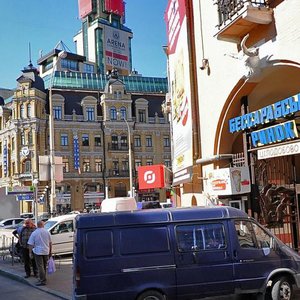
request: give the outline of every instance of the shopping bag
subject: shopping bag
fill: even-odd
[[[48,274],[53,274],[56,270],[55,263],[53,257],[50,257],[48,261],[48,267],[47,265],[48,269]]]

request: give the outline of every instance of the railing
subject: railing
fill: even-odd
[[[129,170],[109,170],[107,173],[108,177],[129,177]]]
[[[119,151],[127,151],[129,150],[128,145],[129,144],[121,144],[109,143],[108,146],[108,150]]]
[[[251,5],[255,7],[268,7],[270,1],[266,0],[217,0],[216,3],[218,7],[219,19],[219,23],[217,26],[219,29],[226,24],[228,20],[231,20],[240,13],[243,8],[247,5]]]

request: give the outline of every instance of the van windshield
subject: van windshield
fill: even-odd
[[[48,221],[44,224],[44,228],[47,230],[48,230],[54,226],[54,225],[58,223],[57,221]]]

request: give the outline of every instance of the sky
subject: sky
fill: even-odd
[[[0,39],[0,88],[15,88],[17,85],[16,80],[21,74],[21,70],[29,64],[29,42],[31,50],[31,59],[34,66],[37,67],[37,61],[40,56],[41,50],[43,55],[51,51],[61,39],[73,53],[75,50],[73,36],[81,29],[81,22],[78,16],[78,0],[8,0],[10,1],[0,0],[0,18],[1,22]],[[166,56],[163,51],[163,46],[166,45],[166,27],[164,19],[164,12],[166,9],[168,0],[126,0],[126,21],[125,25],[131,29],[133,33],[132,48],[132,56],[133,68],[144,76],[167,77],[166,62]]]

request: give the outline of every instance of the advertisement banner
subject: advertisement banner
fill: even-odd
[[[249,169],[246,167],[232,167],[230,168],[223,168],[217,169],[210,171],[207,175],[206,192],[211,195],[235,195],[247,193],[251,192],[251,186]]]
[[[129,59],[130,55],[129,46],[129,35],[128,33],[109,26],[105,26],[105,46],[106,68],[109,69],[117,68],[119,71],[123,70],[122,74],[127,73],[125,74],[129,74],[130,70],[130,63]]]
[[[172,165],[174,178],[177,183],[191,182],[191,173],[189,170],[193,164],[192,126],[191,95],[189,57],[187,26],[186,15],[186,5],[185,0],[170,0],[167,9],[165,16],[167,26],[168,40],[169,71],[170,85],[170,91],[172,107],[172,119],[174,151],[174,156]]]
[[[163,165],[151,165],[149,166],[142,166],[138,167],[139,191],[140,190],[146,189],[163,188],[170,188],[171,186],[171,171]]]
[[[113,13],[120,16],[124,16],[125,12],[125,4],[123,0],[105,0],[105,11],[110,12],[108,13]]]
[[[80,19],[82,19],[87,16],[91,11],[92,13],[92,0],[78,0],[79,14]]]

